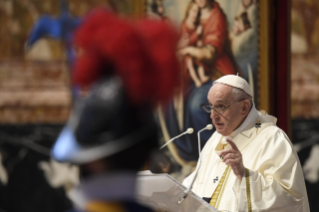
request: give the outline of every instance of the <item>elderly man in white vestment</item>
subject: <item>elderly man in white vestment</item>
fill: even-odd
[[[233,75],[226,75],[214,82],[208,94],[208,104],[202,107],[209,113],[216,130],[206,144],[200,156],[202,163],[199,169],[192,191],[203,198],[208,199],[209,203],[219,210],[239,211],[305,212],[309,212],[309,205],[301,166],[297,155],[288,137],[281,129],[276,126],[276,118],[257,111],[252,101],[252,93],[248,84],[243,78]],[[184,180],[183,184],[189,187],[196,171]]]

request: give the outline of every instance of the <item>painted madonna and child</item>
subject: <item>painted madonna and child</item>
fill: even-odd
[[[211,122],[209,115],[200,107],[207,102],[207,94],[214,80],[219,78],[224,75],[235,74],[239,74],[249,81],[249,74],[255,79],[258,58],[257,39],[257,8],[255,0],[220,1],[218,0],[192,0],[185,4],[178,26],[181,34],[179,43],[178,52],[183,65],[184,83],[184,90],[180,98],[169,106],[164,109],[164,114],[165,124],[162,123],[162,128],[167,129],[167,135],[165,140],[177,135],[191,127],[197,132]],[[171,0],[154,0],[150,2],[151,17],[155,16],[162,21],[176,23],[176,15],[170,19],[172,15],[172,7],[176,10],[183,5]],[[198,157],[197,146],[197,135],[193,134],[176,139],[175,143],[179,156],[186,161],[197,161]],[[211,131],[203,131],[201,135],[202,147],[211,135]]]

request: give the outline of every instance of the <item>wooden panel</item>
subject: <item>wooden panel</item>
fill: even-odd
[[[274,10],[272,4],[272,0],[259,0],[259,13],[260,17],[259,36],[259,70],[258,77],[259,85],[258,89],[259,93],[258,94],[258,109],[263,110],[270,114],[274,114],[274,107],[273,105],[274,99],[273,95],[274,91],[274,86],[271,85],[274,83],[274,71],[273,48],[273,27],[274,29],[273,22]]]

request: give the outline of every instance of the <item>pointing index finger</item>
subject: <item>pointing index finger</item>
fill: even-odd
[[[235,143],[229,139],[226,139],[226,140],[231,146],[233,150],[239,151]]]

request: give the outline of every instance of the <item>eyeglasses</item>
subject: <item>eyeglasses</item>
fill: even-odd
[[[209,113],[213,112],[211,111],[213,110],[218,113],[222,115],[223,115],[225,111],[233,105],[246,99],[241,99],[236,102],[228,106],[221,105],[219,106],[215,106],[217,107],[212,106],[208,103],[206,103],[200,106],[205,110],[205,112]]]

